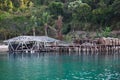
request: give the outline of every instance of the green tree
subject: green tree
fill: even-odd
[[[41,17],[40,19],[39,17],[40,22],[45,25],[44,26],[45,35],[48,36],[47,31],[47,29],[49,25],[48,23],[49,23],[51,16],[48,12],[44,12]]]
[[[9,11],[12,12],[14,7],[14,6],[11,0],[10,0],[8,5],[9,7]]]
[[[88,21],[89,15],[91,11],[91,7],[86,3],[82,3],[82,1],[81,0],[77,0],[73,2],[70,2],[68,6],[68,7],[72,12],[72,18],[73,16],[72,22],[75,23],[74,26],[75,28],[75,24],[78,22],[83,22],[87,23]]]
[[[94,20],[92,20],[95,24],[99,24],[101,28],[101,26],[105,27],[103,26],[109,26],[109,21],[111,17],[112,13],[111,15],[112,10],[111,12],[111,7],[109,6],[107,6],[107,3],[106,5],[104,1],[100,1],[98,4],[99,7],[95,9],[92,10],[92,15],[93,13],[92,19]]]
[[[110,37],[111,31],[110,27],[106,27],[102,32],[102,36],[106,37]]]
[[[62,15],[63,15],[63,10],[64,6],[62,2],[51,2],[48,7],[49,7],[49,9],[50,13],[56,17],[57,19],[57,16]]]
[[[112,6],[112,9],[115,15],[119,17],[120,17],[120,0],[115,0],[111,6]]]

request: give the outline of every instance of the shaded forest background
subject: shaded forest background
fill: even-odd
[[[33,26],[36,32],[36,35],[45,35],[45,30],[44,30],[46,26],[47,25],[51,26],[52,29],[47,31],[48,32],[47,34],[51,36],[54,36],[55,32],[53,30],[58,28],[56,22],[57,19],[58,21],[58,16],[61,16],[62,22],[61,24],[62,26],[61,30],[63,35],[66,35],[74,31],[101,31],[105,29],[112,30],[110,31],[115,30],[120,31],[120,0],[0,0],[0,39],[6,39],[17,36],[22,35],[32,35],[33,28]]]

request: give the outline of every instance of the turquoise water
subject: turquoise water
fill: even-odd
[[[120,54],[105,54],[107,55],[99,54],[84,54],[73,53],[69,54],[65,53],[58,54],[60,53],[43,53],[37,54],[39,53],[33,54],[27,54],[24,53],[20,54],[4,54],[6,55],[1,54],[0,57],[0,80],[120,80]]]

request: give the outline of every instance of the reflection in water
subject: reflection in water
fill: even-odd
[[[48,80],[62,80],[60,79],[67,80],[120,80],[120,54],[118,53],[111,53],[107,54],[103,53],[81,53],[37,53],[33,54],[29,53],[9,53],[11,54],[5,56],[7,57],[3,59],[1,55],[0,56],[0,80]]]

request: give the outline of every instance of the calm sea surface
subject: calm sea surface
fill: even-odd
[[[14,54],[10,53],[12,54],[0,54],[0,80],[120,80],[120,53],[108,54],[88,54],[82,53],[84,54],[73,53],[69,54],[71,53],[44,53],[26,54],[25,53],[19,54]]]

